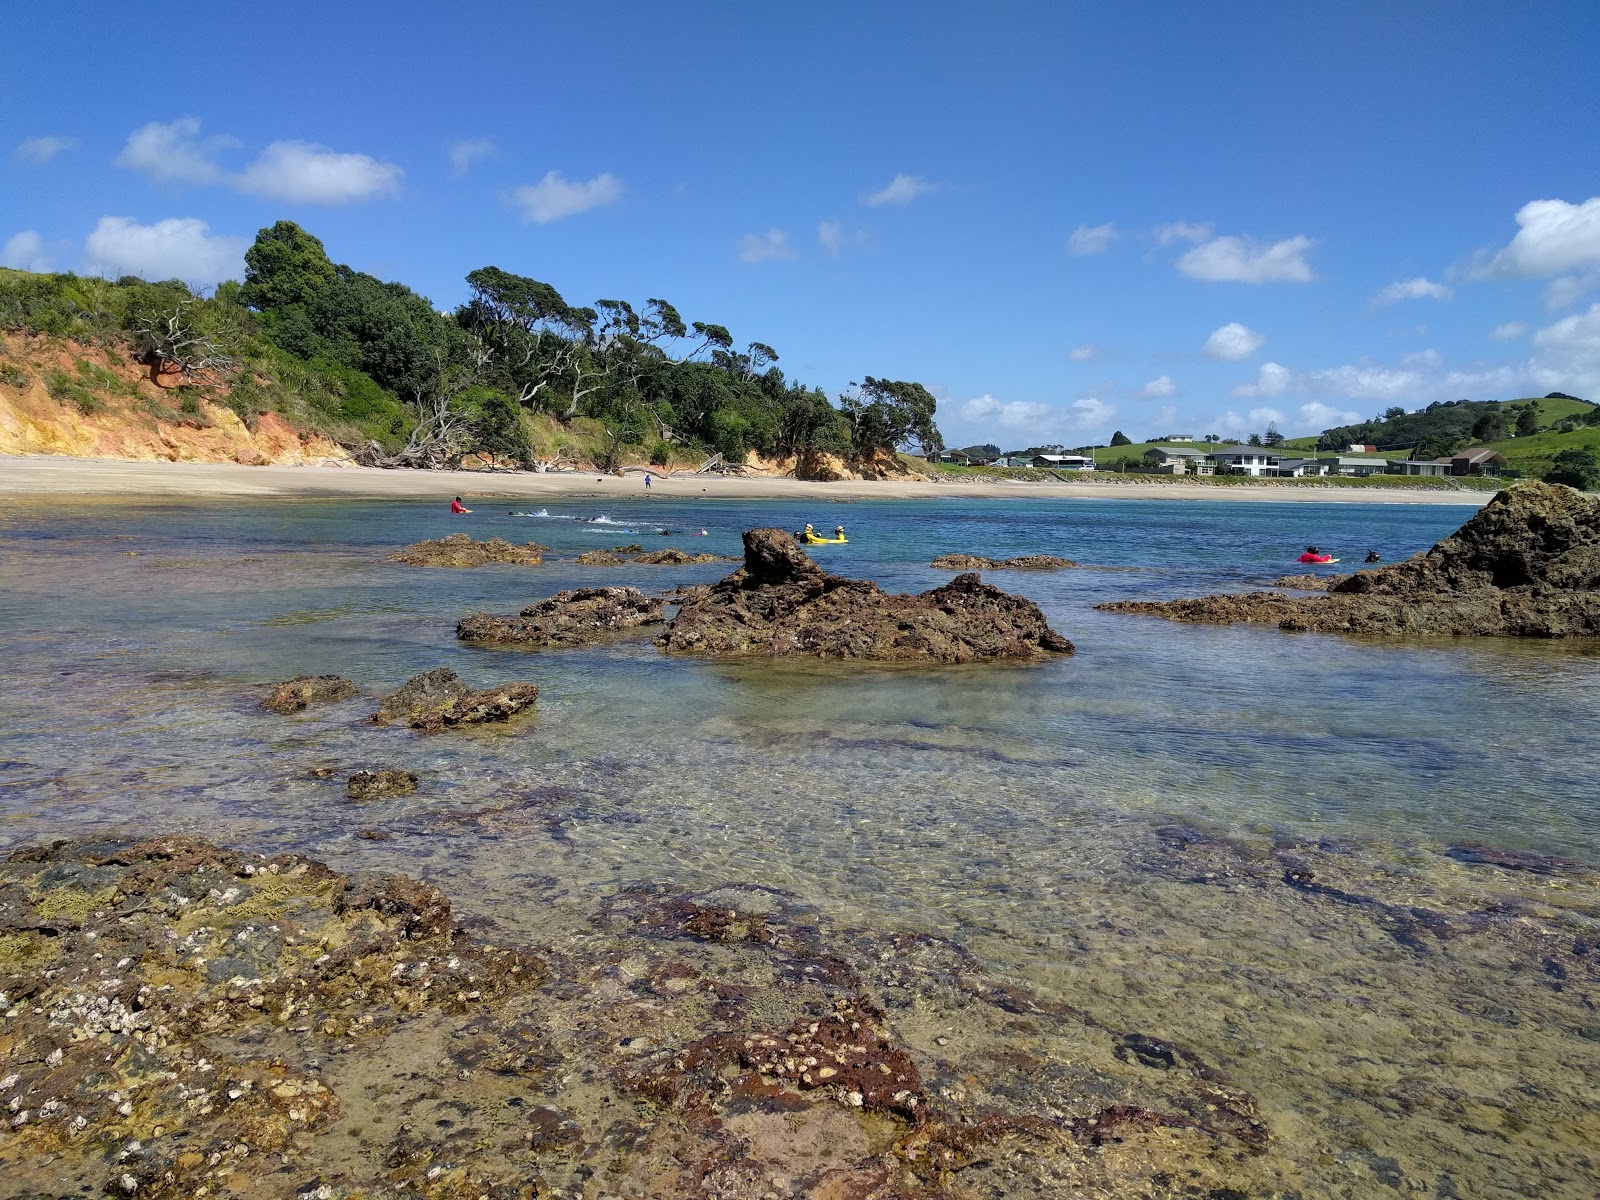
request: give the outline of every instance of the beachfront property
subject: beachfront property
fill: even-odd
[[[1092,456],[1076,455],[1039,454],[1033,456],[1030,465],[1036,468],[1059,470],[1095,471],[1095,461]]]
[[[1184,447],[1156,446],[1147,450],[1143,456],[1156,472],[1178,475],[1188,474],[1209,475],[1213,473],[1215,465],[1204,450]]]
[[[1327,474],[1327,468],[1320,460],[1313,458],[1280,458],[1273,473],[1280,478],[1296,478],[1306,476],[1318,476]]]
[[[1440,477],[1448,474],[1448,460],[1392,460],[1388,460],[1388,474],[1413,476]]]
[[[1506,458],[1499,452],[1487,446],[1462,450],[1451,456],[1436,461],[1448,464],[1447,473],[1453,476],[1479,476],[1498,477],[1505,472]]]
[[[1212,448],[1208,456],[1217,467],[1231,473],[1257,477],[1275,475],[1280,459],[1263,446],[1236,445]]]
[[[1347,455],[1320,457],[1318,461],[1324,465],[1325,469],[1322,473],[1332,475],[1360,477],[1391,473],[1389,460],[1365,455]]]

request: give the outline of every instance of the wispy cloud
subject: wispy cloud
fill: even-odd
[[[1121,235],[1113,222],[1100,225],[1092,226],[1080,225],[1068,239],[1067,248],[1069,253],[1075,256],[1091,256],[1107,252]]]
[[[821,222],[818,228],[818,242],[826,253],[831,256],[838,256],[845,248],[868,248],[873,243],[870,235],[863,229],[847,230],[841,221],[835,219]]]
[[[1181,256],[1176,264],[1180,272],[1192,278],[1209,282],[1239,282],[1253,284],[1280,282],[1309,282],[1314,276],[1304,256],[1314,243],[1309,237],[1300,235],[1266,245],[1241,236],[1222,236],[1198,244]]]
[[[1003,402],[989,393],[965,402],[959,410],[962,419],[977,424],[987,424],[1015,434],[1041,439],[1103,428],[1116,417],[1117,408],[1094,397],[1081,398],[1064,408],[1040,402],[1018,401]]]
[[[550,171],[536,184],[515,188],[512,200],[521,211],[525,221],[543,224],[614,204],[621,198],[623,190],[620,180],[609,173],[602,173],[586,181],[569,181],[557,171]]]
[[[799,257],[790,242],[788,232],[777,229],[770,229],[764,234],[747,234],[741,240],[738,255],[740,261],[749,264],[757,264],[775,261],[789,261]]]
[[[1510,341],[1523,337],[1528,331],[1528,325],[1520,321],[1512,321],[1501,324],[1490,332],[1491,339],[1498,341]]]
[[[1178,391],[1178,387],[1169,375],[1163,375],[1146,383],[1141,390],[1141,396],[1146,399],[1156,399],[1165,398],[1175,395]]]
[[[907,205],[920,197],[940,190],[940,185],[919,177],[902,173],[896,175],[887,186],[862,197],[862,203],[868,206],[897,205]]]
[[[1202,242],[1211,237],[1213,227],[1208,223],[1193,223],[1178,221],[1157,226],[1151,234],[1159,245],[1167,245],[1177,241]]]
[[[1101,356],[1102,351],[1098,346],[1092,343],[1085,343],[1073,347],[1067,353],[1068,360],[1075,362],[1086,362],[1093,361]]]
[[[171,218],[145,226],[128,217],[103,216],[85,242],[85,267],[88,273],[112,277],[130,274],[153,280],[177,278],[199,288],[242,274],[244,251],[250,243],[247,238],[213,235],[205,222],[196,218]]]
[[[27,271],[44,272],[51,270],[53,262],[47,251],[42,237],[36,230],[24,230],[10,237],[0,250],[0,266]]]
[[[1425,277],[1417,277],[1394,282],[1384,287],[1373,299],[1372,303],[1377,306],[1384,306],[1402,301],[1420,299],[1450,300],[1454,294],[1448,286],[1430,280]]]
[[[1245,358],[1259,350],[1268,341],[1264,335],[1237,322],[1231,322],[1211,332],[1201,351],[1210,358],[1226,361],[1235,361]]]
[[[494,142],[488,136],[458,140],[449,147],[448,154],[453,175],[460,176],[466,174],[476,163],[493,155],[495,148]]]
[[[151,122],[134,130],[116,160],[116,165],[145,175],[154,182],[164,184],[208,185],[222,182],[229,176],[217,160],[220,153],[238,148],[241,144],[237,139],[227,135],[200,136],[201,122],[197,117],[182,117],[168,123]]]
[[[75,138],[56,136],[44,136],[25,139],[14,149],[12,156],[15,161],[24,165],[37,166],[46,164],[60,154],[77,147],[79,143]]]

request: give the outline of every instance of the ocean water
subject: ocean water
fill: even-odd
[[[1250,854],[1299,843],[1347,855],[1353,872],[1398,895],[1478,896],[1488,885],[1448,848],[1478,844],[1600,864],[1600,646],[1496,640],[1404,642],[1177,623],[1093,610],[1100,601],[1244,590],[1301,570],[1294,557],[1311,541],[1356,566],[1369,548],[1391,563],[1434,544],[1472,514],[1468,506],[1023,499],[787,504],[656,497],[546,503],[480,500],[464,521],[438,503],[334,500],[0,503],[0,623],[6,655],[0,698],[0,846],[84,833],[184,831],[256,850],[305,850],[342,869],[404,870],[440,882],[462,907],[541,935],[582,925],[602,897],[645,879],[697,890],[745,882],[785,890],[838,925],[937,933],[959,941],[997,974],[1195,1046],[1255,1090],[1308,1190],[1363,1178],[1392,1157],[1427,1195],[1594,1195],[1600,1174],[1589,1160],[1600,1104],[1581,1076],[1600,1070],[1600,1042],[1579,1033],[1587,991],[1528,997],[1530,1017],[1511,1026],[1462,1007],[1463,990],[1493,994],[1512,967],[1492,954],[1418,964],[1349,904],[1331,916],[1295,892],[1196,887],[1166,852],[1174,827]],[[990,581],[1034,599],[1079,653],[1046,663],[931,670],[809,663],[718,663],[663,657],[646,638],[585,650],[533,652],[460,646],[453,623],[470,611],[511,612],[567,586],[614,582],[656,589],[717,579],[733,566],[578,568],[575,553],[632,542],[737,555],[743,528],[846,525],[851,542],[813,550],[828,569],[916,592],[951,578],[926,564],[940,552],[1065,554],[1082,570],[994,573]],[[524,678],[541,686],[537,716],[512,728],[430,737],[363,724],[375,696],[440,665],[478,686]],[[552,546],[545,566],[422,570],[386,560],[400,545],[457,530]],[[1508,1118],[1516,1136],[1480,1146],[1443,1104],[1392,1109],[1397,1078],[1470,1093]],[[342,673],[363,687],[363,698],[284,719],[257,708],[265,684],[303,673]],[[350,770],[387,765],[419,772],[417,795],[357,806],[342,794]],[[1423,1032],[1457,1022],[1488,1064],[1444,1063]],[[1519,1090],[1532,1086],[1543,1108],[1531,1134]],[[1591,909],[1563,902],[1562,920],[1592,921]],[[1506,889],[1546,886],[1506,873]]]

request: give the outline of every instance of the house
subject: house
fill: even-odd
[[[1018,468],[1031,468],[1033,464],[1033,455],[1018,452],[1002,456],[995,465],[1003,467]]]
[[[1191,435],[1172,435],[1162,440],[1171,443],[1192,443],[1196,439]]]
[[[1378,449],[1376,445],[1366,444],[1349,444],[1347,447],[1347,452],[1352,455],[1375,454]]]
[[[1273,473],[1280,477],[1288,478],[1323,475],[1327,470],[1319,460],[1312,458],[1280,458]]]
[[[960,465],[964,466],[971,465],[971,459],[967,454],[957,451],[943,451],[938,456],[937,462],[948,465]]]
[[[1460,451],[1438,461],[1448,464],[1447,473],[1453,476],[1480,476],[1499,477],[1506,467],[1506,460],[1501,453],[1488,447],[1479,447]]]
[[[1199,464],[1203,462],[1207,468],[1213,467],[1204,451],[1192,448],[1157,446],[1146,451],[1143,457],[1158,472],[1178,475],[1193,473],[1210,473],[1209,469],[1204,472],[1197,470]]]
[[[1447,462],[1436,460],[1388,460],[1388,473],[1396,475],[1438,477],[1448,473]]]
[[[1208,457],[1218,469],[1253,476],[1273,475],[1279,463],[1279,457],[1262,446],[1236,445],[1216,447],[1208,453]]]
[[[1339,455],[1319,458],[1319,462],[1325,466],[1325,474],[1344,476],[1365,477],[1389,472],[1389,462],[1385,459],[1360,455]]]
[[[1033,457],[1031,465],[1043,469],[1091,471],[1095,470],[1095,462],[1092,457],[1079,455],[1038,454]]]

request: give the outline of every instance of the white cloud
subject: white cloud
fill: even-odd
[[[1190,223],[1181,221],[1168,223],[1157,227],[1153,230],[1153,236],[1159,245],[1167,245],[1177,241],[1202,242],[1211,237],[1214,228],[1209,223]]]
[[[522,211],[524,220],[533,223],[546,223],[616,203],[622,195],[622,182],[609,173],[603,173],[587,181],[569,181],[556,171],[550,171],[536,185],[525,185],[514,190],[513,200]]]
[[[1382,289],[1373,299],[1373,304],[1381,306],[1401,301],[1426,298],[1441,300],[1450,300],[1454,294],[1449,287],[1432,281],[1423,276],[1411,279],[1393,282]]]
[[[1280,395],[1288,389],[1293,379],[1293,374],[1289,369],[1278,363],[1270,361],[1259,366],[1255,383],[1237,386],[1233,390],[1233,394],[1240,397],[1271,397]]]
[[[1570,315],[1535,333],[1533,340],[1536,352],[1532,365],[1532,377],[1540,387],[1591,397],[1600,392],[1600,303],[1595,303],[1584,313]]]
[[[1041,439],[1105,427],[1115,416],[1118,409],[1095,398],[1080,398],[1064,410],[1045,403],[1017,401],[1003,402],[991,395],[986,394],[963,403],[960,410],[961,418],[970,422],[996,426],[1006,431]]]
[[[1096,226],[1080,225],[1068,239],[1068,252],[1075,256],[1088,256],[1106,253],[1121,235],[1112,222]]]
[[[1118,411],[1115,405],[1105,403],[1096,398],[1089,397],[1077,400],[1070,407],[1066,414],[1066,430],[1074,432],[1085,431],[1105,426],[1114,419]]]
[[[1485,270],[1487,274],[1514,277],[1545,277],[1600,268],[1600,197],[1593,197],[1578,205],[1559,200],[1535,200],[1524,205],[1515,217],[1520,229],[1510,243],[1491,258]]]
[[[1299,417],[1298,428],[1311,432],[1320,432],[1327,428],[1358,423],[1362,418],[1358,412],[1339,409],[1333,406],[1315,401],[1302,404],[1298,411]]]
[[[127,217],[102,217],[85,243],[85,268],[88,273],[115,277],[131,273],[150,280],[181,279],[195,287],[204,287],[241,274],[248,238],[212,235],[207,224],[196,218],[171,218],[144,226]]]
[[[1169,375],[1163,375],[1146,383],[1141,390],[1142,397],[1148,399],[1156,399],[1169,397],[1174,395],[1179,391],[1176,385]]]
[[[896,175],[890,183],[881,189],[863,196],[862,203],[869,206],[879,206],[887,204],[906,205],[922,196],[939,190],[939,185],[921,178],[902,173]]]
[[[10,237],[0,250],[0,266],[15,269],[38,272],[48,272],[53,264],[47,253],[43,239],[37,231],[25,230]]]
[[[478,162],[492,155],[495,149],[492,139],[485,137],[458,140],[450,146],[448,152],[453,175],[459,176],[464,175]]]
[[[34,166],[46,164],[59,154],[74,148],[78,145],[77,139],[57,136],[45,136],[25,139],[15,149],[12,156],[15,161],[27,165]]]
[[[1547,287],[1544,300],[1546,310],[1552,312],[1570,307],[1589,291],[1600,284],[1600,270],[1586,275],[1566,275],[1553,280]]]
[[[1508,341],[1517,339],[1525,335],[1528,331],[1528,326],[1522,321],[1510,321],[1497,326],[1489,335],[1495,341]]]
[[[1086,343],[1074,347],[1068,351],[1067,357],[1074,362],[1088,362],[1099,358],[1102,352],[1098,346],[1092,343]]]
[[[1231,322],[1211,332],[1203,347],[1203,353],[1212,358],[1227,361],[1237,361],[1254,353],[1264,345],[1267,339],[1264,335],[1237,322]]]
[[[404,171],[396,164],[382,162],[363,154],[336,152],[318,144],[300,141],[272,142],[233,182],[240,191],[286,202],[337,205],[387,194],[397,190]]]
[[[846,247],[865,248],[873,244],[870,235],[864,230],[847,231],[840,220],[828,220],[820,223],[818,229],[818,242],[829,256],[838,256]]]
[[[1314,276],[1303,255],[1315,243],[1301,234],[1266,246],[1244,237],[1230,236],[1218,237],[1193,247],[1178,259],[1177,265],[1180,272],[1192,278],[1210,282],[1229,281],[1256,284],[1275,282],[1309,282]]]
[[[194,117],[181,117],[169,123],[151,122],[132,132],[116,161],[116,165],[146,174],[153,182],[204,185],[217,183],[226,179],[226,173],[216,160],[219,152],[239,147],[238,139],[225,135],[200,138],[201,121]]]
[[[741,241],[738,256],[741,262],[755,264],[772,261],[787,261],[795,259],[797,255],[789,240],[788,232],[777,229],[770,229],[764,235],[746,234]]]

